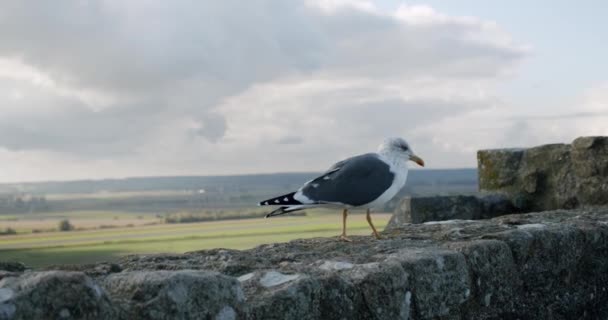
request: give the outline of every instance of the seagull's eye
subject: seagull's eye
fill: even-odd
[[[407,146],[403,145],[400,146],[400,147],[402,151],[403,151],[407,152],[409,149]]]

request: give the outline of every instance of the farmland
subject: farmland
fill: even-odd
[[[0,260],[21,261],[31,266],[38,267],[54,264],[75,263],[88,263],[98,261],[112,261],[125,254],[139,254],[165,252],[181,252],[221,247],[226,248],[243,249],[266,243],[282,242],[300,238],[336,236],[340,233],[341,224],[341,215],[337,212],[313,211],[306,216],[288,217],[265,219],[224,220],[220,221],[185,224],[172,224],[144,225],[129,227],[65,232],[29,233],[0,237]],[[362,214],[352,214],[349,219],[348,228],[350,234],[370,234],[370,230]],[[374,222],[380,228],[384,228],[391,214],[374,214]]]
[[[209,176],[157,177],[78,181],[0,184],[0,261],[20,261],[30,266],[39,267],[55,264],[113,261],[126,254],[143,254],[163,252],[181,252],[221,247],[239,249],[249,248],[260,244],[287,241],[298,238],[337,236],[341,231],[341,215],[335,210],[307,210],[306,215],[262,219],[268,208],[254,206],[259,201],[295,188],[317,174],[313,173],[290,173],[235,176]],[[396,198],[380,210],[385,214],[374,213],[375,224],[382,229],[387,222],[394,207],[400,198],[406,195],[424,195],[474,192],[477,188],[476,171],[472,169],[440,170],[411,170],[407,185]],[[370,234],[370,230],[363,216],[354,214],[349,219],[349,234]],[[60,223],[68,229],[60,232]]]

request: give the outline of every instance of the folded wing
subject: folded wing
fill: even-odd
[[[304,203],[335,204],[358,206],[372,202],[385,192],[392,185],[395,175],[390,169],[389,165],[380,159],[377,154],[370,153],[357,156],[338,162],[322,175],[308,182],[296,193],[294,197]]]

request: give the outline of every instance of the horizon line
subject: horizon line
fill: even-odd
[[[120,180],[138,179],[169,178],[203,177],[229,177],[246,176],[267,175],[290,174],[318,174],[323,172],[321,171],[290,171],[288,172],[263,172],[253,173],[231,174],[209,174],[173,175],[169,174],[165,175],[135,176],[114,177],[100,178],[91,178],[69,179],[61,180],[63,179],[37,180],[5,181],[0,181],[0,186],[4,185],[25,184],[50,183],[61,183],[91,181],[93,182],[97,181]],[[410,171],[427,171],[450,170],[464,170],[468,169],[477,170],[477,167],[461,167],[459,168],[411,168]]]

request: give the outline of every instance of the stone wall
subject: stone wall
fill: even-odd
[[[273,319],[572,319],[608,319],[608,207],[510,215],[487,220],[438,222],[406,225],[382,233],[385,239],[377,240],[368,236],[353,237],[353,243],[338,242],[336,237],[298,240],[287,243],[271,244],[244,251],[219,249],[182,254],[128,256],[114,264],[55,267],[51,270],[23,271],[21,267],[7,264],[12,271],[0,272],[0,319]]]
[[[478,164],[480,195],[462,195],[419,197],[407,197],[401,200],[388,226],[390,228],[406,223],[420,223],[428,221],[442,221],[456,219],[466,220],[471,219],[484,219],[507,214],[573,208],[598,205],[608,205],[608,137],[580,137],[571,144],[550,144],[527,149],[504,149],[482,150],[478,152]]]
[[[429,221],[433,221],[485,219],[512,213],[519,211],[506,196],[499,194],[491,194],[487,195],[474,195],[435,196],[417,197],[406,197],[401,200],[386,228],[390,229],[405,223],[421,223]]]
[[[577,139],[571,144],[551,144],[528,149],[506,149],[482,150],[478,152],[479,185],[482,192],[497,192],[507,195],[514,203],[518,207],[525,211],[536,211],[551,210],[563,208],[572,208],[589,205],[608,205],[608,137],[582,137]]]

